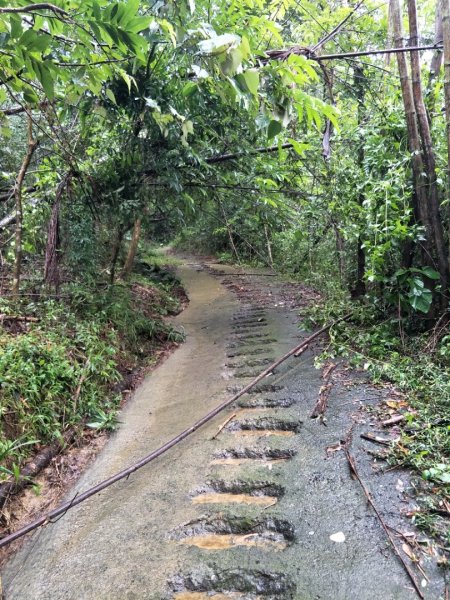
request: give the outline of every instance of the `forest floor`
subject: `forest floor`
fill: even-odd
[[[315,369],[315,360],[323,347],[316,341],[302,355],[283,364],[263,383],[215,420],[154,463],[68,512],[63,518],[34,534],[6,566],[3,575],[4,599],[155,599],[199,600],[203,598],[255,600],[286,599],[310,600],[323,599],[399,600],[418,597],[407,569],[411,573],[421,595],[430,600],[449,597],[443,570],[436,566],[439,556],[433,543],[413,527],[408,517],[416,508],[409,472],[386,466],[383,444],[366,439],[375,436],[384,440],[396,437],[396,427],[382,428],[381,423],[404,398],[389,386],[372,386],[365,375],[337,361]],[[298,309],[317,300],[317,294],[303,286],[286,282],[267,271],[246,271],[186,256],[179,272],[191,304],[173,322],[186,331],[187,341],[145,379],[120,415],[121,425],[71,492],[68,499],[152,451],[243,386],[277,358],[308,336],[299,329]],[[315,419],[310,418],[321,399],[323,409]],[[395,556],[392,541],[404,562]]]

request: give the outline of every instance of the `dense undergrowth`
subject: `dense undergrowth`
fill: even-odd
[[[162,317],[179,312],[182,291],[179,282],[170,272],[161,269],[158,258],[143,260],[137,264],[136,273],[130,280],[111,285],[70,283],[63,286],[58,299],[24,294],[19,298],[0,297],[0,313],[5,316],[0,331],[0,379],[1,393],[0,416],[0,480],[13,476],[18,477],[23,461],[42,446],[63,439],[65,432],[74,428],[81,436],[84,428],[113,429],[116,423],[116,411],[120,403],[119,382],[139,366],[151,363],[157,350],[169,342],[180,342],[182,335],[164,322]],[[34,321],[21,321],[21,316]]]

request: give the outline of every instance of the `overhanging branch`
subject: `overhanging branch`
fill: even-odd
[[[314,54],[313,49],[301,46],[294,46],[290,48],[269,50],[265,52],[264,56],[259,57],[260,63],[265,64],[270,60],[287,60],[292,55],[305,56],[307,59],[316,61],[333,60],[366,56],[386,54],[396,54],[400,53],[443,49],[443,43],[436,44],[423,46],[403,47],[370,50],[322,55],[319,56]]]
[[[4,7],[0,8],[0,14],[28,13],[32,13],[38,10],[48,10],[58,15],[66,17],[70,15],[66,11],[59,7],[50,3],[35,3],[27,6],[21,7]]]
[[[204,161],[209,164],[215,164],[217,163],[235,159],[245,156],[250,156],[260,154],[275,152],[280,149],[289,149],[293,148],[293,144],[289,143],[285,143],[280,146],[276,145],[268,147],[264,147],[258,148],[249,152],[240,152],[224,154],[211,157],[208,158]]]

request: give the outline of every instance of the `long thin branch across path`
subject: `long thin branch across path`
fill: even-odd
[[[297,353],[304,347],[323,334],[336,324],[350,318],[350,314],[322,328],[304,340],[268,367],[247,385],[232,397],[223,402],[191,426],[178,435],[131,466],[119,472],[79,495],[68,501],[20,529],[6,536],[0,540],[0,548],[6,547],[7,545],[57,518],[79,504],[115,483],[125,478],[162,455],[195,432],[255,386],[275,369],[289,358]]]
[[[308,59],[320,62],[327,60],[333,60],[385,54],[397,54],[401,53],[443,49],[443,41],[436,44],[420,46],[407,46],[391,48],[377,49],[321,55],[315,55],[312,48],[301,46],[295,46],[284,49],[275,49],[266,51],[265,55],[259,58],[260,62],[264,64],[270,60],[286,60],[291,55],[299,55],[304,56]]]

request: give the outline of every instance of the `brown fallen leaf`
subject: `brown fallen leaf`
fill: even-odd
[[[398,401],[388,400],[384,403],[389,407],[395,409],[397,409],[399,405],[399,403]]]
[[[408,544],[404,543],[403,545],[402,543],[402,549],[407,556],[409,557],[412,562],[417,562],[418,559],[417,558],[412,549]]]
[[[334,444],[327,447],[326,450],[327,455],[333,454],[334,453],[342,449],[342,442],[338,442]]]

